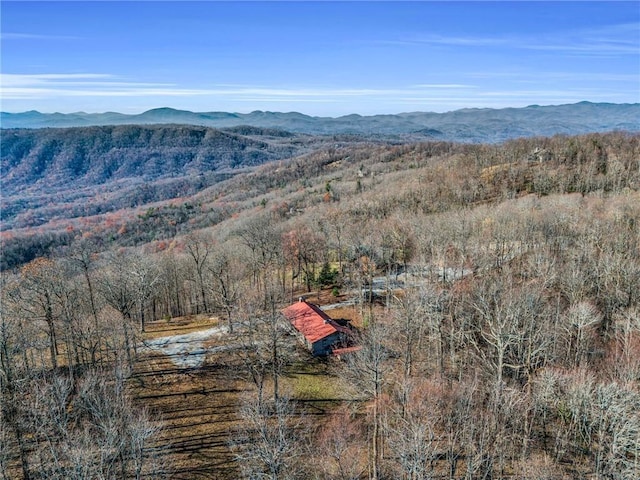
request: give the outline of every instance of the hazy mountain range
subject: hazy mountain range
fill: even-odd
[[[355,114],[335,118],[310,116],[294,112],[287,113],[256,111],[247,114],[220,112],[195,112],[165,108],[153,109],[140,114],[131,115],[113,112],[99,113],[42,113],[35,111],[16,113],[0,112],[1,128],[37,128],[137,124],[182,124],[224,128],[244,125],[263,128],[272,128],[307,134],[341,134],[401,136],[418,139],[430,139],[472,142],[497,142],[517,137],[548,136],[556,134],[577,134],[617,130],[640,131],[640,104],[620,104],[581,102],[574,104],[551,106],[534,105],[522,108],[491,109],[487,108],[469,108],[443,113],[413,112],[390,115],[362,116]]]

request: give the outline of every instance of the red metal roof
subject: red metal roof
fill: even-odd
[[[282,311],[285,316],[296,329],[312,344],[330,335],[339,331],[345,333],[349,333],[349,330],[333,321],[330,317],[317,306],[304,301],[300,301],[286,308]]]

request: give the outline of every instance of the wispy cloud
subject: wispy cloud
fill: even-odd
[[[462,89],[477,88],[473,85],[465,84],[418,84],[413,86],[416,88],[429,89]]]
[[[511,81],[540,82],[541,77],[548,81],[581,81],[587,78],[592,82],[638,82],[639,78],[639,74],[631,74],[591,71],[587,72],[583,71],[546,71],[542,72],[533,70],[521,70],[510,71],[506,70],[498,71],[473,71],[465,73],[465,77],[481,80],[485,79],[494,80],[498,79]]]
[[[456,84],[422,84],[400,88],[324,88],[294,87],[286,88],[266,86],[252,86],[220,84],[204,88],[186,88],[170,83],[150,83],[126,81],[115,75],[96,73],[76,73],[66,74],[56,73],[52,74],[0,74],[0,85],[2,85],[2,98],[6,100],[27,99],[38,99],[50,97],[96,97],[111,96],[118,97],[145,96],[168,97],[203,96],[231,97],[240,101],[269,101],[299,99],[316,100],[323,99],[394,96],[418,95],[430,90],[442,91],[474,88],[470,85]]]
[[[94,80],[107,79],[116,78],[112,75],[99,73],[67,73],[61,74],[57,73],[53,74],[14,74],[2,73],[0,76],[0,81],[3,86],[10,87],[16,86],[25,87],[48,84],[61,85],[67,84],[72,81],[85,81],[89,83]]]
[[[45,41],[58,40],[79,40],[81,37],[66,35],[57,35],[41,34],[18,32],[0,32],[0,39],[4,41],[7,40],[41,40]]]
[[[176,88],[174,84],[164,83],[151,83],[124,81],[116,75],[100,73],[59,73],[37,74],[9,74],[1,73],[0,78],[3,100],[29,99],[39,99],[57,97],[93,97],[116,96],[179,96],[203,94],[203,92],[197,90]]]
[[[386,43],[404,45],[424,45],[478,48],[507,48],[585,56],[610,56],[633,55],[638,56],[640,49],[640,22],[604,26],[599,28],[565,31],[533,36],[527,35],[521,35],[479,36],[475,35],[461,36],[434,34],[419,35],[398,40],[394,40]]]
[[[636,55],[640,54],[640,23],[631,23],[614,26],[557,34],[543,41],[539,39],[525,39],[521,47],[533,50],[556,52],[578,55],[595,56]]]

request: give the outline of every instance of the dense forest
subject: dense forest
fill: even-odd
[[[176,478],[365,479],[637,479],[640,469],[640,134],[613,133],[516,139],[499,144],[334,142],[239,173],[167,201],[57,221],[38,228],[3,232],[2,309],[0,319],[0,479]],[[301,296],[354,325],[354,342],[361,348],[337,358],[314,358],[286,327],[281,310]],[[200,334],[192,353],[169,344],[192,341]]]
[[[1,172],[9,192],[26,184],[33,184],[44,178],[47,182],[47,189],[72,181],[78,186],[104,183],[109,180],[144,176],[151,178],[181,175],[188,171],[221,170],[235,167],[253,165],[280,158],[288,158],[299,151],[301,142],[298,137],[298,150],[291,144],[276,148],[273,142],[261,141],[245,136],[255,133],[262,137],[265,131],[234,129],[234,133],[210,128],[190,126],[144,126],[127,125],[62,129],[8,130],[3,131],[3,146]],[[269,136],[273,140],[279,136]]]

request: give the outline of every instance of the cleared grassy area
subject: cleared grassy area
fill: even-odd
[[[283,382],[283,386],[290,391],[293,399],[298,400],[335,400],[341,397],[339,381],[336,378],[326,374],[306,373],[296,373],[286,378]]]
[[[178,335],[198,331],[217,326],[221,323],[219,318],[206,315],[195,315],[184,317],[178,317],[166,320],[161,320],[150,322],[145,325],[145,331],[142,336],[144,340],[173,335]]]

